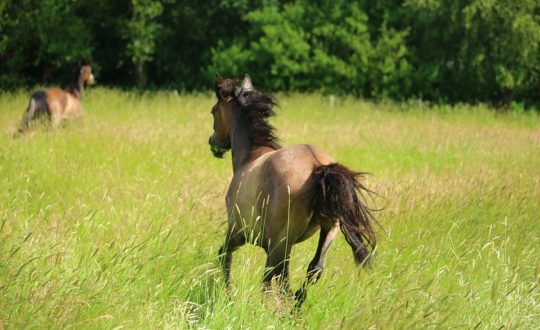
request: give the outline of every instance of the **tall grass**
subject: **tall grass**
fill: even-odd
[[[212,158],[206,141],[212,130],[210,111],[215,99],[210,95],[141,94],[100,88],[89,90],[84,101],[86,116],[83,126],[71,125],[56,131],[38,127],[20,139],[11,138],[28,100],[28,93],[0,94],[0,328],[251,328],[475,328],[540,328],[540,118],[534,113],[499,114],[483,106],[427,106],[421,103],[373,103],[344,98],[331,105],[327,98],[314,95],[282,95],[275,124],[283,144],[310,143],[318,146],[352,169],[370,172],[369,186],[383,197],[377,199],[380,243],[372,268],[356,269],[350,249],[341,235],[331,248],[321,280],[311,290],[300,314],[287,313],[287,303],[262,294],[263,249],[247,245],[235,253],[232,271],[233,291],[227,295],[218,265],[217,251],[224,238],[226,216],[224,198],[232,172],[229,155],[224,161]],[[300,286],[317,244],[315,237],[294,247],[291,263],[292,288]]]

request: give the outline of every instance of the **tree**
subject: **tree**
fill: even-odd
[[[251,11],[245,15],[244,33],[240,34],[228,45],[220,43],[212,51],[212,64],[208,69],[236,76],[248,71],[260,82],[269,88],[277,90],[299,90],[303,91],[316,90],[326,93],[346,93],[369,96],[399,96],[408,67],[405,57],[407,53],[405,42],[406,31],[401,32],[381,26],[377,31],[377,38],[371,36],[368,27],[368,19],[357,2],[343,1],[321,1],[316,5],[304,0],[297,0],[286,4],[272,3]]]
[[[491,98],[497,100],[498,105],[504,108],[508,108],[515,95],[522,93],[532,86],[539,86],[540,72],[540,4],[535,0],[513,0],[483,1],[475,0],[464,8],[466,37],[462,45],[462,52],[471,59],[471,67],[482,72],[483,76],[491,80],[486,81],[488,86],[493,86],[491,90]]]
[[[71,75],[72,67],[75,62],[80,59],[88,59],[92,53],[91,33],[85,28],[83,18],[76,16],[77,2],[73,0],[69,1],[41,0],[3,1],[0,10],[1,19],[0,28],[3,34],[0,38],[0,70],[1,74],[0,85],[15,86],[30,77],[35,81],[47,82],[53,74],[65,77],[61,72]]]
[[[131,0],[132,16],[125,23],[124,36],[128,41],[126,51],[130,57],[135,69],[136,82],[140,86],[146,86],[148,79],[145,66],[147,62],[152,60],[155,50],[155,40],[162,27],[157,18],[163,13],[163,5],[161,1],[155,0]]]

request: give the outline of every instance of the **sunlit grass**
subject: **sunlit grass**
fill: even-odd
[[[233,292],[227,295],[217,261],[217,251],[224,239],[226,216],[224,198],[232,172],[229,154],[223,162],[212,157],[206,141],[211,132],[212,95],[141,94],[96,88],[86,93],[84,126],[70,125],[54,132],[39,126],[20,139],[11,138],[28,102],[28,91],[0,95],[0,327],[15,328],[243,328],[424,328],[429,327],[540,328],[540,169],[540,118],[534,112],[499,114],[483,106],[429,106],[418,101],[399,104],[339,99],[332,105],[327,97],[312,95],[279,95],[278,116],[273,121],[284,144],[311,143],[329,152],[340,162],[356,170],[370,172],[369,186],[382,196],[376,201],[383,210],[377,213],[380,241],[375,262],[370,269],[356,269],[349,248],[341,235],[331,248],[322,279],[311,290],[301,314],[290,316],[286,303],[262,294],[263,250],[248,245],[235,253],[233,264]],[[291,264],[293,290],[299,286],[316,248],[316,236],[294,248]]]

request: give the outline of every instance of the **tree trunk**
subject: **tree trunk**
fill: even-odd
[[[137,61],[136,66],[136,82],[139,87],[145,87],[147,84],[148,79],[147,76],[145,62],[145,61],[141,59]]]
[[[497,105],[497,108],[501,111],[506,112],[510,109],[512,101],[513,101],[513,89],[507,88],[506,88],[502,91],[500,99]]]
[[[51,68],[49,64],[45,62],[42,74],[42,83],[47,83],[50,77],[51,73]]]

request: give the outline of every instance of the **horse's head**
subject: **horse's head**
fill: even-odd
[[[254,91],[250,76],[246,75],[240,87],[237,86],[237,81],[230,79],[224,79],[217,75],[215,82],[215,89],[217,100],[216,104],[212,108],[212,112],[214,122],[213,127],[214,131],[209,141],[213,155],[218,158],[222,158],[225,152],[231,149],[231,121],[233,114],[233,109],[236,104],[243,105],[245,93]]]
[[[91,85],[95,83],[95,79],[93,74],[92,71],[91,65],[88,63],[82,63],[80,67],[80,71],[79,73],[82,80],[85,85]]]

